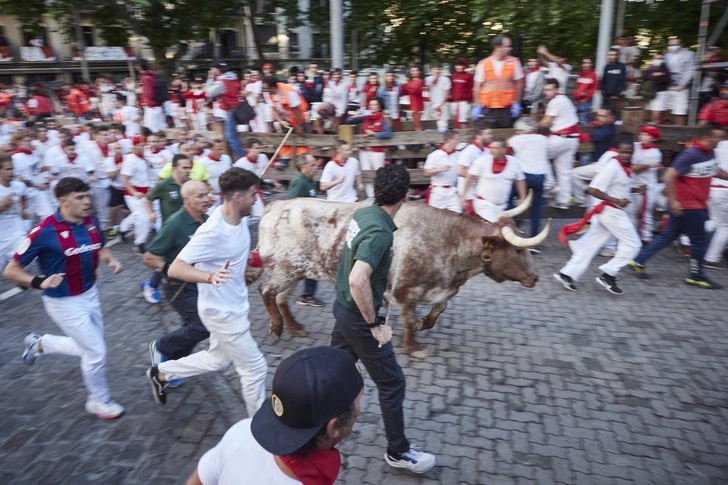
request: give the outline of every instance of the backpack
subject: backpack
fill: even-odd
[[[248,124],[256,115],[255,111],[249,104],[246,100],[242,100],[232,109],[232,113],[237,125],[241,125]]]
[[[154,87],[155,90],[154,95],[154,100],[158,105],[162,106],[169,99],[168,92],[167,84],[165,80],[160,77],[156,77]]]
[[[638,94],[644,99],[651,100],[655,99],[657,95],[657,91],[655,81],[650,79],[651,80],[644,80],[640,86]]]

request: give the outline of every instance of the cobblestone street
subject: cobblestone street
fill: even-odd
[[[395,346],[407,379],[405,414],[410,440],[438,456],[438,465],[424,476],[414,476],[387,466],[382,459],[386,444],[375,387],[366,376],[361,415],[351,436],[340,447],[344,463],[337,484],[598,484],[715,485],[728,484],[728,290],[710,291],[688,287],[682,283],[688,260],[667,249],[650,262],[651,280],[639,280],[624,270],[619,281],[625,295],[610,295],[594,281],[601,258],[597,257],[573,294],[564,290],[551,276],[569,258],[569,250],[555,240],[560,221],[535,261],[541,280],[533,290],[508,282],[499,285],[481,275],[468,281],[432,330],[417,335],[430,354],[426,360],[411,359],[401,347],[401,329],[395,322]],[[27,332],[58,333],[57,327],[47,317],[38,291],[28,290],[0,301],[0,484],[181,484],[190,475],[201,455],[216,444],[229,426],[246,416],[235,370],[188,379],[184,386],[171,391],[164,408],[154,403],[144,373],[149,364],[148,343],[176,326],[178,318],[166,302],[152,306],[144,300],[138,286],[150,273],[131,252],[131,245],[117,244],[111,249],[126,265],[125,272],[115,277],[102,265],[98,282],[105,320],[109,378],[113,397],[127,409],[125,417],[105,423],[84,411],[85,394],[78,360],[57,355],[40,358],[30,369],[21,362],[22,341]],[[302,347],[328,344],[332,325],[333,285],[322,283],[319,295],[327,304],[325,308],[292,307],[310,335],[298,340],[285,333],[277,345],[268,338],[268,318],[255,284],[250,290],[252,331],[269,364],[268,386],[279,361]],[[728,287],[728,272],[711,271],[710,276]],[[0,294],[14,288],[3,280]]]

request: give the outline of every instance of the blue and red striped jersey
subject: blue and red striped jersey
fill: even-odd
[[[44,290],[44,295],[51,297],[61,297],[78,295],[84,293],[94,285],[98,263],[98,253],[106,243],[96,216],[87,216],[81,223],[72,223],[65,220],[58,211],[33,227],[13,258],[25,267],[37,258],[43,275],[49,276],[59,273],[66,273],[63,282],[57,288]]]

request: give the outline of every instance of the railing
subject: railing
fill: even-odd
[[[246,55],[244,48],[240,47],[232,46],[220,45],[220,57],[224,58],[245,59]]]

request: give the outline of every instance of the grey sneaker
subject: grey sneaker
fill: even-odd
[[[29,333],[24,339],[24,351],[22,355],[22,359],[25,364],[29,365],[33,365],[37,357],[37,356],[41,354],[38,347],[42,337],[40,335],[33,333]]]

